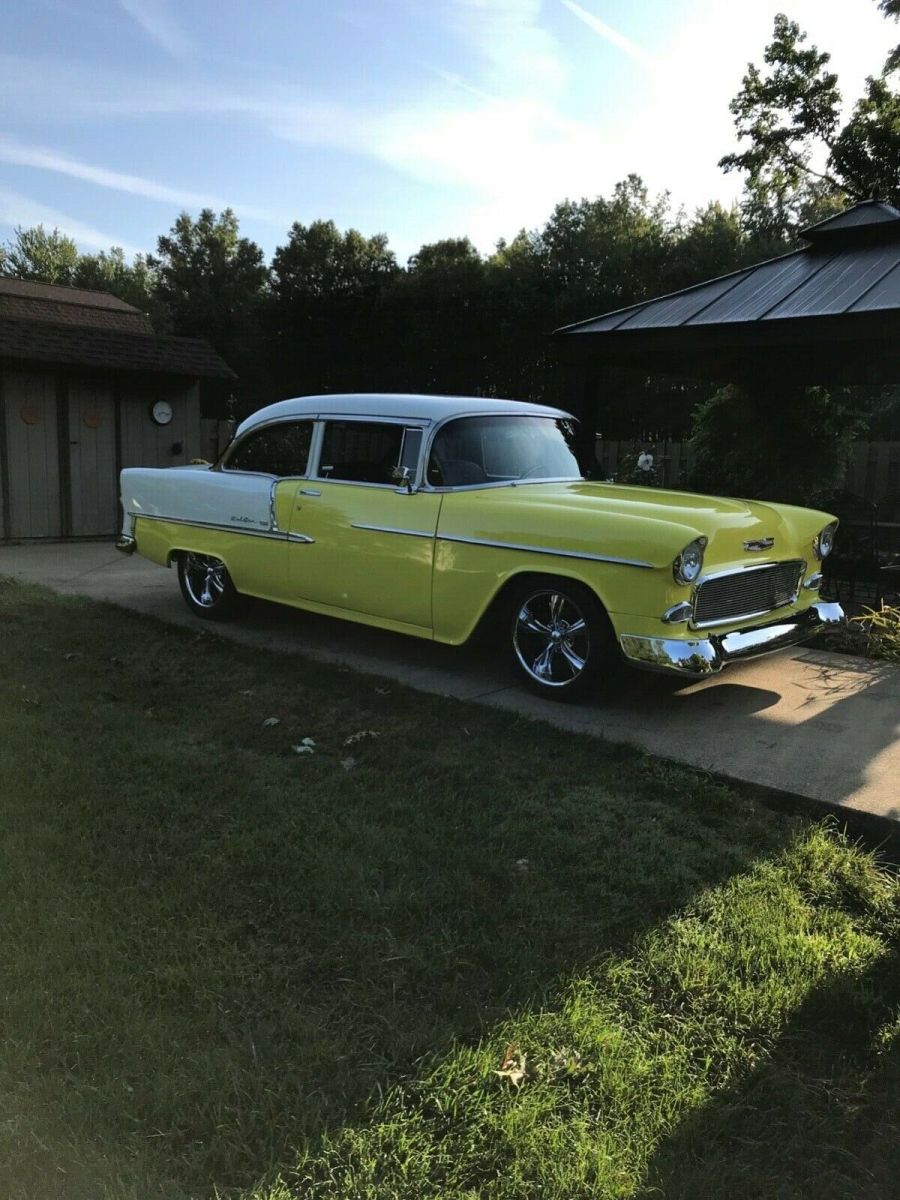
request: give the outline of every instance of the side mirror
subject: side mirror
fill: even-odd
[[[404,491],[408,494],[413,494],[414,489],[412,472],[408,466],[401,467],[393,467],[392,474],[393,481],[399,485],[398,490]]]

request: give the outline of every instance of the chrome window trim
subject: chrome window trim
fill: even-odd
[[[420,465],[422,482],[421,490],[433,492],[451,492],[481,490],[487,488],[517,486],[534,483],[567,482],[585,482],[585,476],[561,477],[551,477],[523,480],[508,480],[465,485],[451,486],[446,485],[434,486],[427,483],[427,466],[435,439],[446,424],[457,420],[476,417],[487,418],[497,417],[503,419],[529,417],[536,419],[577,421],[577,419],[561,410],[548,410],[547,414],[540,413],[465,411],[447,415],[432,424],[427,438],[423,438],[424,454]]]
[[[262,422],[249,429],[239,437],[233,438],[222,452],[218,459],[209,469],[224,474],[255,476],[279,479],[307,479],[316,443],[316,430],[317,416],[304,416],[282,417]],[[248,438],[260,431],[280,425],[293,425],[310,422],[312,426],[310,444],[307,459],[307,473],[302,475],[278,476],[270,472],[259,472],[231,468],[226,464]]]
[[[324,443],[326,423],[339,421],[348,424],[385,424],[399,426],[402,431],[400,451],[400,459],[402,459],[407,430],[422,430],[422,441],[414,479],[414,490],[420,490],[419,482],[422,476],[423,466],[422,447],[426,444],[429,422],[403,419],[385,415],[379,416],[335,414],[326,414],[322,413],[316,419],[319,431],[317,440],[311,450],[307,466],[307,478],[318,482],[366,487],[386,488],[406,494],[407,489],[397,489],[396,483],[374,483],[366,481],[340,480],[319,474],[321,462],[321,453]],[[316,449],[315,457],[311,452]]]
[[[653,564],[642,560],[634,560],[605,555],[537,546],[466,537],[438,532],[436,536],[437,540],[521,552],[607,563],[645,569],[654,569]]]
[[[435,486],[424,482],[420,490],[424,492],[437,493],[451,493],[501,488],[511,488],[528,486],[536,484],[586,482],[585,477],[543,477],[532,479],[506,480],[465,485],[445,485]]]
[[[780,611],[797,603],[800,595],[802,580],[808,565],[804,559],[787,559],[748,564],[737,568],[725,569],[705,575],[695,583],[691,596],[692,612],[696,613],[698,593],[703,584],[709,581],[729,576],[740,576],[745,573],[763,570],[774,567],[791,565],[797,567],[797,581],[794,592],[785,603],[774,608],[749,612],[715,620],[698,622],[692,617],[690,621],[690,629],[711,629],[768,615]]]

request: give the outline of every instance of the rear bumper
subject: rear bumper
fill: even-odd
[[[628,664],[644,669],[674,672],[694,678],[717,674],[730,662],[757,657],[802,642],[821,630],[842,624],[846,618],[840,604],[820,600],[803,612],[773,623],[698,640],[655,638],[625,634],[619,638],[622,652]]]

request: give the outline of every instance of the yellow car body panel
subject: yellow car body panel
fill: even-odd
[[[442,497],[434,492],[410,494],[387,487],[320,480],[300,489],[291,519],[290,534],[311,538],[311,542],[290,541],[289,581],[292,600],[299,605],[314,603],[351,615],[417,627],[427,636],[432,636],[432,575],[436,530]]]

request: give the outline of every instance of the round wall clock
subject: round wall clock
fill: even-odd
[[[162,400],[158,400],[152,405],[151,412],[151,416],[154,422],[162,426],[168,425],[172,420],[174,415],[172,406],[168,401]]]

